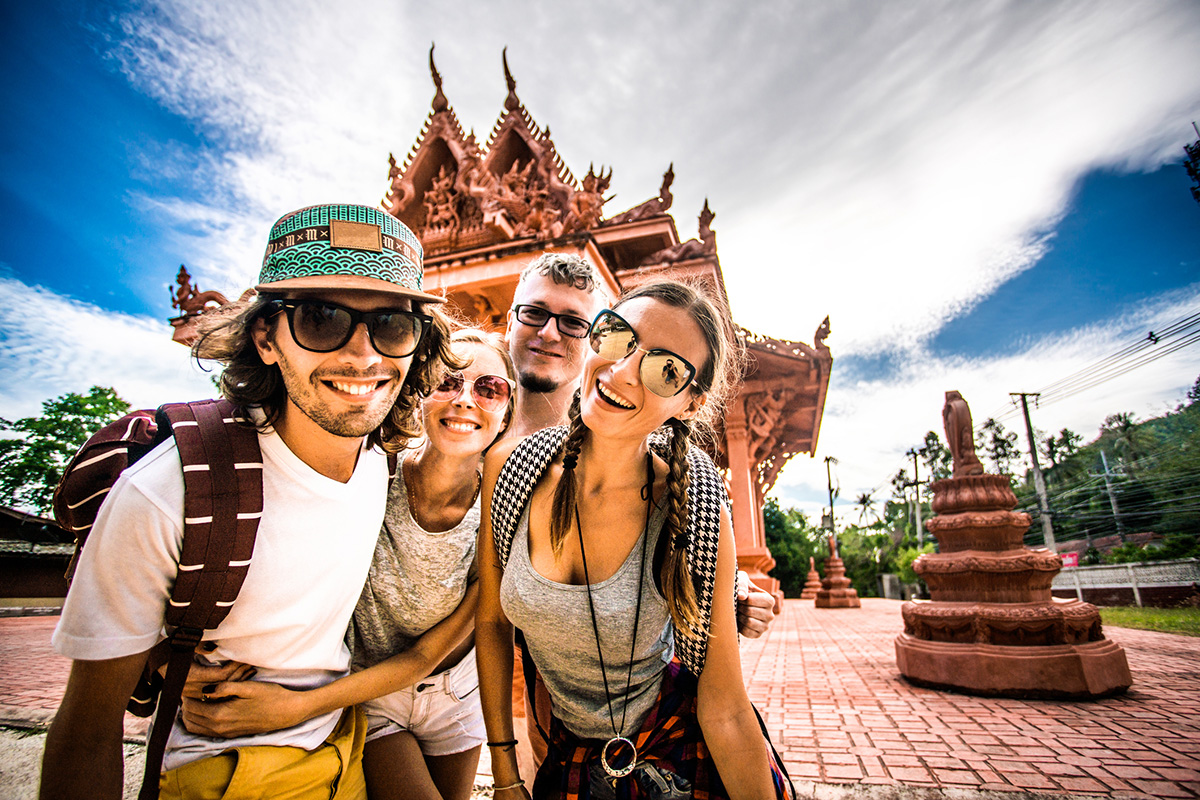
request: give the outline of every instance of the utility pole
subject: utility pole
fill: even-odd
[[[830,522],[829,529],[831,534],[836,535],[836,528],[834,520],[834,495],[831,476],[831,463],[837,463],[836,458],[827,455],[824,459],[827,470],[827,484],[830,507],[829,518]]]
[[[911,485],[915,488],[915,504],[914,506],[918,540],[918,547],[923,546],[923,535],[924,531],[922,522],[919,483],[919,474],[917,457],[919,452],[913,447],[906,454],[912,457],[914,466],[914,479]]]
[[[1124,544],[1125,538],[1125,532],[1124,525],[1119,515],[1118,504],[1112,486],[1110,476],[1110,472],[1105,453],[1101,448],[1100,452],[1104,469],[1104,476],[1107,493],[1109,498],[1120,541]]]
[[[1040,393],[1010,393],[1010,397],[1020,397],[1026,428],[1035,486],[1039,500],[1040,514],[1045,546],[1053,553],[1057,553],[1056,543],[1045,482],[1038,458],[1037,447],[1033,432],[1027,401],[1028,397],[1038,398]]]

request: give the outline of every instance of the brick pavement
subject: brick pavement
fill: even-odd
[[[817,609],[808,601],[786,601],[783,616],[763,639],[743,644],[743,662],[752,700],[758,706],[793,777],[804,782],[1086,794],[1116,797],[1200,797],[1200,638],[1123,629],[1106,629],[1106,634],[1125,649],[1135,683],[1125,695],[1096,701],[1074,702],[985,698],[913,687],[901,678],[895,662],[894,639],[902,629],[899,601],[865,598],[861,609]]]
[[[959,797],[982,796],[987,790],[1124,797],[1196,798],[1200,790],[1200,638],[1109,628],[1105,633],[1125,648],[1135,683],[1126,695],[1088,702],[1028,701],[974,697],[919,688],[905,683],[896,669],[893,642],[902,627],[899,601],[864,598],[862,609],[815,609],[810,601],[786,600],[783,616],[762,639],[743,643],[743,662],[750,691],[794,779],[805,795],[829,796],[836,787],[935,793]],[[51,653],[48,642],[56,617],[0,618],[0,724],[46,723],[59,703],[70,662]],[[128,716],[127,735],[144,731],[144,722]]]

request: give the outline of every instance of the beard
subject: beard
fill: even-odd
[[[529,373],[520,373],[518,376],[518,384],[525,390],[531,393],[540,394],[546,394],[556,392],[560,387],[561,384],[552,379],[547,377]]]
[[[404,376],[397,370],[387,370],[384,375],[375,371],[371,376],[346,374],[345,377],[373,377],[393,379],[395,387],[389,398],[358,409],[341,412],[336,411],[324,403],[317,394],[321,380],[316,374],[308,376],[307,380],[296,372],[284,358],[278,364],[290,400],[299,410],[325,431],[336,436],[351,438],[362,438],[379,428],[392,408],[399,393]],[[320,377],[327,379],[336,376],[325,374]]]

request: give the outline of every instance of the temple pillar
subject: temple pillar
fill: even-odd
[[[724,422],[726,447],[733,507],[732,518],[739,569],[744,570],[758,587],[781,598],[779,582],[765,573],[774,567],[775,562],[766,546],[762,508],[754,478],[754,465],[751,460],[749,431],[743,396],[738,396],[728,407]]]

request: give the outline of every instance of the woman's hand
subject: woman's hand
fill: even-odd
[[[247,681],[257,673],[257,669],[250,665],[235,661],[231,661],[219,666],[212,666],[196,661],[191,666],[182,693],[183,698],[191,698],[200,699],[205,687],[222,682],[233,681]]]
[[[255,681],[225,681],[204,686],[198,694],[184,698],[182,706],[182,720],[188,732],[212,737],[225,738],[264,733],[289,728],[309,718],[307,692],[289,689],[274,683]]]

